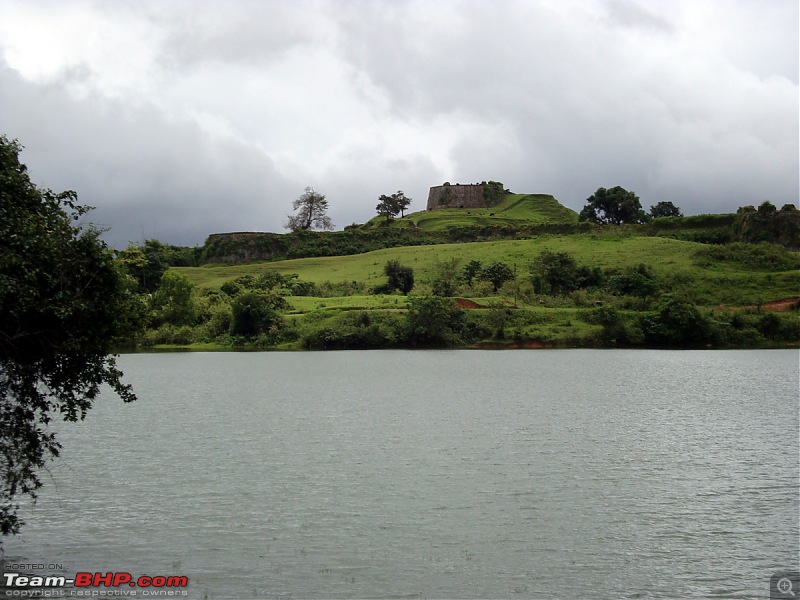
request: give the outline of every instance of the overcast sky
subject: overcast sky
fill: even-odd
[[[147,237],[182,245],[202,244],[208,233],[230,231],[281,231],[292,202],[309,185],[327,197],[336,229],[374,217],[378,197],[401,189],[413,199],[411,210],[424,210],[429,186],[497,180],[516,193],[549,193],[576,211],[597,188],[620,185],[639,194],[644,207],[669,199],[689,214],[730,211],[768,199],[779,206],[798,202],[798,0],[418,0],[205,0],[0,0],[0,132],[24,144],[23,158],[35,183],[54,190],[75,189],[81,202],[97,207],[91,219],[110,230],[104,237],[118,248]]]

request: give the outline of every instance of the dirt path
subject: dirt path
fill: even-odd
[[[787,298],[769,301],[761,304],[760,308],[767,311],[782,312],[788,311],[800,301],[800,296],[795,296]],[[736,306],[717,305],[713,310],[737,310],[758,308],[758,305]]]

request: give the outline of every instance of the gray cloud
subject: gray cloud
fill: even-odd
[[[379,195],[403,189],[422,210],[430,185],[496,179],[515,191],[551,193],[577,211],[596,187],[620,185],[638,192],[645,206],[671,199],[687,213],[734,210],[738,205],[770,199],[777,204],[798,201],[798,7],[795,1],[675,0],[666,4],[625,0],[505,1],[270,1],[109,3],[98,5],[72,0],[49,6],[10,1],[0,11],[0,53],[7,66],[0,71],[0,131],[20,139],[33,177],[55,189],[76,188],[83,202],[96,205],[95,219],[112,227],[107,237],[117,245],[146,236],[184,244],[200,244],[209,232],[228,230],[281,230],[292,200],[309,184],[328,197],[337,226],[370,219]],[[85,28],[83,39],[66,36],[66,27]]]

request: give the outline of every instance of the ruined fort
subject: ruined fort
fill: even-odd
[[[495,205],[502,200],[504,193],[502,183],[490,181],[477,184],[451,184],[447,182],[440,186],[430,187],[427,205],[427,210],[435,210],[453,208],[488,208]]]

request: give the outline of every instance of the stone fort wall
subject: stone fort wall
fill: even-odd
[[[484,186],[481,184],[447,184],[440,186],[430,187],[427,205],[427,210],[433,210],[451,208],[488,208],[488,204],[484,194]]]

